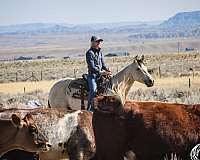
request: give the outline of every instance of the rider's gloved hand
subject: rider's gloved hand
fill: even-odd
[[[100,71],[99,72],[100,76],[101,75],[106,73],[106,71],[102,70]]]
[[[112,70],[111,72],[110,68],[109,68],[106,70],[108,74],[112,75]]]

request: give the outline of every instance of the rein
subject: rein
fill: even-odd
[[[108,89],[112,89],[112,84],[113,86],[112,81],[112,79],[110,75],[102,75],[100,76],[100,80],[102,80],[101,84],[100,82],[101,87],[99,92],[98,90],[99,94],[101,94],[108,93]]]

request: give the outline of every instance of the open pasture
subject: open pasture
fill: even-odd
[[[80,77],[84,73],[86,73],[87,69],[85,61],[83,58],[75,59],[60,59],[42,60],[20,61],[16,61],[0,62],[0,82],[0,102],[8,107],[7,100],[14,98],[15,100],[15,104],[23,104],[30,100],[36,100],[45,106],[47,106],[48,93],[53,84],[60,79],[70,77]],[[152,70],[152,74],[155,80],[155,85],[150,88],[135,82],[128,96],[129,99],[138,100],[151,100],[182,103],[200,103],[199,92],[200,94],[200,54],[196,53],[175,53],[173,54],[145,55],[145,65]],[[133,56],[127,57],[114,57],[105,59],[107,64],[112,70],[114,74],[132,62]],[[25,75],[25,73],[30,73],[34,71],[34,76],[40,81],[35,81],[31,78],[24,82],[22,80],[32,75]],[[18,72],[18,82],[16,82],[16,77],[9,77],[13,74],[8,74]],[[42,81],[40,79],[40,71],[43,70]],[[189,78],[190,80],[190,89],[189,86]]]
[[[42,80],[54,80],[63,78],[68,77],[80,77],[82,74],[87,72],[87,68],[85,58],[61,59],[62,58],[58,59],[39,60],[21,61],[14,61],[0,62],[0,83],[11,82],[21,81]],[[193,76],[200,77],[200,54],[196,52],[186,53],[182,53],[164,54],[145,55],[145,65],[153,71],[153,77],[174,77]],[[134,55],[126,57],[115,57],[105,58],[106,63],[112,70],[114,74],[132,62]]]

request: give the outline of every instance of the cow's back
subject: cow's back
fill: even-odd
[[[200,143],[200,117],[198,113],[199,109],[200,109],[200,105],[192,105],[176,104],[157,102],[134,102],[128,101],[124,106],[127,112],[131,110],[133,115],[134,119],[129,120],[133,125],[129,125],[129,136],[132,137],[133,141],[132,143],[133,147],[139,156],[144,157],[143,159],[148,158],[145,155],[154,157],[158,157],[167,153],[175,153],[189,159],[189,154],[192,148],[198,143]]]

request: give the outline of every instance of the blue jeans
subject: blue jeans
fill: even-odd
[[[89,111],[93,111],[93,98],[95,97],[97,89],[97,85],[96,80],[97,76],[94,74],[88,74],[87,78],[88,82],[89,89],[88,98],[88,103],[87,110]]]

